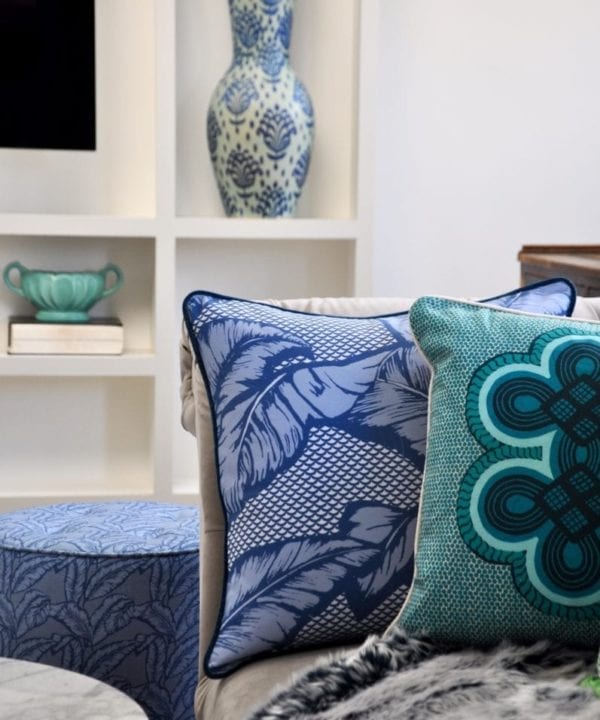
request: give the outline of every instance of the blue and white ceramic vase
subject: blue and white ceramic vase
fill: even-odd
[[[208,144],[215,174],[225,211],[228,216],[282,217],[292,215],[304,184],[310,163],[314,123],[312,103],[305,87],[296,76],[289,62],[289,53],[293,16],[294,0],[229,0],[234,50],[233,62],[213,93],[208,111],[207,126]]]

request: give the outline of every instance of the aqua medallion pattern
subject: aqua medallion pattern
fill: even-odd
[[[530,604],[545,614],[574,620],[600,617],[600,337],[562,328],[538,335],[527,354],[508,352],[491,358],[476,371],[470,383],[467,396],[467,420],[472,434],[485,451],[470,467],[460,484],[457,516],[459,531],[468,547],[487,562],[511,565],[514,586]]]

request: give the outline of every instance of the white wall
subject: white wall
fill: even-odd
[[[600,2],[596,0],[381,0],[380,76],[377,121],[374,293],[382,295],[431,293],[488,295],[516,285],[520,276],[516,255],[523,243],[600,243]]]

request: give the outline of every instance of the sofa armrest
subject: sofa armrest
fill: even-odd
[[[181,409],[181,423],[186,430],[195,435],[196,431],[195,415],[196,413],[193,389],[193,375],[195,363],[190,341],[185,324],[182,324],[182,331],[180,343],[180,374],[181,380],[180,387]]]
[[[600,321],[600,297],[578,297],[576,303],[572,316],[588,320]]]

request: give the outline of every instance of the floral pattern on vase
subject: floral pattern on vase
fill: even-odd
[[[293,18],[293,0],[229,0],[234,50],[233,62],[217,86],[211,99],[207,120],[208,147],[225,213],[229,216],[248,216],[275,217],[292,215],[304,185],[310,164],[314,127],[314,113],[309,94],[288,62]]]

